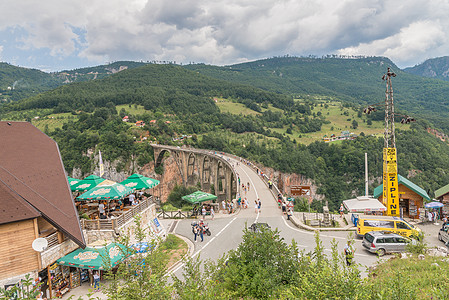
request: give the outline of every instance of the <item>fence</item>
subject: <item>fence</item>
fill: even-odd
[[[146,209],[153,205],[152,196],[145,200],[141,201],[138,205],[134,206],[130,209],[120,214],[119,216],[107,219],[103,219],[91,220],[81,219],[81,225],[82,229],[91,230],[114,230],[121,227],[135,216],[139,214]]]

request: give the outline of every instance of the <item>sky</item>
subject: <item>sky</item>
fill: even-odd
[[[58,71],[98,65],[121,60],[146,61],[169,61],[179,63],[202,63],[216,65],[225,65],[284,55],[299,56],[336,54],[349,55],[387,56],[400,68],[413,66],[431,58],[449,55],[449,0],[278,0],[61,0],[13,0],[0,2],[0,60],[18,66],[40,69],[44,71]]]

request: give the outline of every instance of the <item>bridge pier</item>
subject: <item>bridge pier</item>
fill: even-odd
[[[234,169],[230,163],[225,159],[217,155],[210,151],[190,148],[183,148],[171,146],[152,144],[154,151],[155,163],[155,167],[159,167],[162,163],[165,156],[168,154],[172,155],[176,163],[181,176],[183,185],[186,186],[196,186],[199,181],[204,192],[210,192],[211,184],[214,184],[214,190],[217,197],[217,201],[230,200],[235,199],[237,191],[236,174]]]

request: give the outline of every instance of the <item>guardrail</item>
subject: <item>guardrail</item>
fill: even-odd
[[[82,229],[89,230],[114,230],[119,228],[132,219],[135,215],[139,214],[146,209],[152,205],[153,205],[152,196],[145,200],[141,201],[138,205],[134,206],[130,209],[122,213],[118,216],[107,219],[103,219],[91,220],[81,219],[81,225]]]
[[[48,244],[47,249],[57,245],[59,244],[58,233],[59,232],[55,232],[46,237],[44,238],[47,240]]]

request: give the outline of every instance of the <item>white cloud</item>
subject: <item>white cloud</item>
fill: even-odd
[[[446,30],[449,26],[449,3],[444,0],[339,0],[213,0],[101,0],[93,1],[49,0],[37,2],[29,0],[17,0],[0,2],[0,11],[5,12],[0,20],[0,31],[10,28],[20,28],[27,33],[17,37],[17,46],[24,50],[47,49],[51,56],[60,59],[76,56],[98,62],[126,59],[135,60],[173,60],[185,62],[193,61],[217,64],[224,64],[282,54],[300,55],[334,53],[377,55],[384,55],[401,64],[417,63],[427,57],[449,54],[449,45]]]

